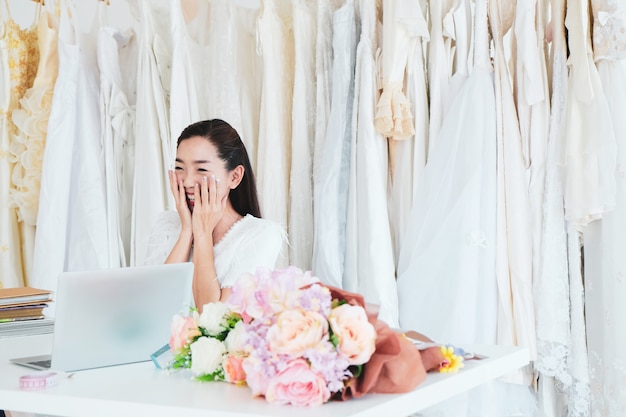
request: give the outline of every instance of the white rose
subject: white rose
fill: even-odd
[[[230,308],[225,303],[219,302],[204,304],[203,310],[198,319],[198,326],[205,328],[209,335],[216,336],[224,331],[226,323],[224,319],[225,315],[230,312]]]
[[[224,341],[226,348],[228,352],[238,352],[243,351],[245,345],[247,341],[247,334],[244,325],[243,321],[238,321],[235,326],[229,333]]]
[[[222,363],[224,355],[226,351],[224,343],[216,339],[207,337],[201,337],[190,345],[192,361],[191,371],[197,376],[205,375],[214,373]]]

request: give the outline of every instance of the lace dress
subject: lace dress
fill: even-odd
[[[0,65],[2,65],[0,84],[0,199],[0,263],[0,287],[19,287],[29,283],[25,273],[32,262],[33,232],[32,225],[25,223],[17,200],[14,196],[24,190],[22,154],[23,145],[19,138],[19,131],[12,119],[12,112],[19,107],[19,101],[33,84],[36,74],[39,60],[38,29],[36,23],[26,29],[21,29],[11,16],[7,1],[3,0],[0,6],[3,10],[2,16],[7,16],[0,24]]]
[[[221,287],[232,287],[238,278],[244,273],[254,273],[258,267],[274,268],[281,251],[285,250],[286,235],[281,226],[270,220],[258,218],[248,214],[232,226],[219,242],[214,245],[215,270]],[[146,265],[163,264],[180,235],[181,225],[177,211],[167,211],[160,214],[148,239]]]
[[[623,114],[626,103],[626,4],[619,0],[593,0],[592,4],[594,21],[593,30],[594,57],[605,96],[607,100],[617,147],[616,177],[616,205],[614,210],[605,214],[601,220],[590,224],[584,231],[585,269],[585,311],[591,384],[591,417],[609,417],[626,415],[626,398],[622,392],[626,379],[626,312],[624,301],[626,290],[626,261],[622,252],[626,244],[626,158],[626,119]]]

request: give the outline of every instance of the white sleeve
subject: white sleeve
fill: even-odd
[[[258,267],[265,267],[273,269],[280,253],[283,249],[287,240],[287,235],[280,225],[272,221],[262,219],[262,221],[257,223],[254,228],[248,231],[245,238],[237,249],[230,267],[227,273],[225,273],[220,283],[222,288],[232,287],[238,278],[245,273],[254,273]]]
[[[178,213],[174,211],[165,211],[158,216],[154,226],[148,238],[146,248],[146,256],[144,261],[144,265],[150,265],[163,264],[174,246],[180,234],[181,225]]]

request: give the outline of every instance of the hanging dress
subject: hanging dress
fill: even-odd
[[[218,60],[213,62],[210,52],[210,27],[209,23],[210,9],[209,0],[170,0],[171,9],[172,53],[170,107],[169,105],[170,135],[173,147],[171,151],[174,156],[176,151],[176,141],[185,127],[198,121],[209,119],[212,112],[215,112],[209,98],[212,75],[212,70],[223,63]]]
[[[559,150],[564,139],[564,131],[567,122],[565,112],[568,90],[567,47],[564,22],[565,0],[551,0],[551,9],[553,14],[550,33],[552,38],[551,83],[551,105],[546,160],[546,170],[544,190],[543,219],[540,272],[535,278],[533,284],[536,324],[537,346],[537,358],[535,365],[538,375],[541,406],[547,417],[555,417],[564,415],[560,405],[567,402],[567,394],[563,392],[563,388],[571,385],[571,376],[568,369],[568,359],[571,354],[569,340],[570,325],[569,272],[567,246],[567,231],[563,201],[563,184]]]
[[[546,53],[544,45],[545,8],[543,0],[527,0],[517,2],[514,32],[515,49],[514,54],[515,60],[514,87],[523,154],[526,168],[530,211],[532,248],[532,276],[535,281],[541,272],[541,241],[542,237],[548,131],[550,108]]]
[[[626,242],[626,121],[624,114],[626,102],[626,3],[616,0],[593,0],[593,36],[594,56],[603,90],[607,100],[617,147],[616,177],[616,205],[614,210],[604,215],[602,219],[587,226],[584,231],[585,273],[585,312],[591,383],[591,407],[594,417],[605,417],[626,415],[626,398],[620,390],[626,380],[626,354],[623,349],[626,344],[626,313],[624,301],[626,297],[626,262],[623,252]]]
[[[451,35],[454,29],[452,17],[453,7],[456,0],[429,1],[430,25],[430,39],[428,47],[427,66],[430,116],[429,123],[429,144],[435,144],[446,113],[450,109],[445,105],[448,94],[449,81],[452,74],[452,42]]]
[[[289,239],[290,243],[289,254],[290,264],[305,270],[311,270],[313,243],[313,154],[315,138],[315,107],[310,104],[315,102],[316,93],[315,86],[315,64],[316,18],[317,14],[316,1],[308,0],[295,0],[293,5],[295,63],[292,120],[291,155],[290,187],[289,198]]]
[[[12,180],[16,188],[11,191],[11,203],[16,205],[18,210],[18,217],[22,231],[22,248],[24,259],[24,274],[25,278],[32,276],[33,257],[35,237],[35,229],[38,210],[42,163],[49,117],[51,108],[54,85],[58,72],[58,24],[57,17],[50,13],[44,11],[39,17],[38,27],[39,61],[33,86],[28,90],[20,100],[19,107],[12,112],[12,118],[18,133],[14,138],[12,145],[12,153],[15,158],[15,164],[12,175]]]
[[[33,84],[35,78],[39,60],[37,17],[41,6],[37,6],[35,20],[31,27],[23,29],[12,19],[7,0],[2,0],[3,17],[0,28],[0,63],[2,67],[0,84],[0,288],[20,287],[30,283],[24,273],[30,268],[32,245],[32,226],[25,224],[20,216],[19,206],[12,202],[12,195],[19,193],[23,185],[21,181],[22,163],[17,159],[22,147],[17,137],[19,132],[12,119],[12,112],[19,107],[19,101]],[[13,180],[13,176],[17,172],[17,184]],[[12,143],[18,140],[18,144]]]
[[[568,41],[570,54],[568,58],[570,91],[567,104],[567,118],[569,122],[567,126],[566,139],[561,151],[561,162],[565,169],[564,182],[565,214],[567,220],[580,230],[592,221],[601,218],[604,213],[613,209],[615,205],[615,180],[616,146],[608,105],[604,96],[597,69],[594,63],[591,42],[591,28],[588,19],[588,0],[567,0],[566,26],[568,30]]]
[[[107,25],[101,29],[98,35],[98,63],[100,71],[100,95],[102,138],[105,166],[107,218],[110,265],[115,266],[128,266],[130,259],[130,246],[131,216],[135,154],[134,150],[135,132],[137,58],[138,54],[136,35],[132,29],[122,30]]]
[[[170,140],[169,115],[169,97],[172,59],[171,51],[169,0],[134,0],[137,5],[141,27],[138,62],[135,143],[135,158],[132,205],[131,230],[131,265],[142,265],[146,254],[147,239],[160,213],[175,206],[170,192],[167,170],[173,167],[175,155],[175,138]]]
[[[354,98],[354,82],[357,36],[357,29],[354,0],[349,0],[333,13],[332,47],[333,55],[331,78],[331,101],[320,160],[320,168],[314,180],[315,221],[313,259],[313,273],[325,283],[342,288],[346,247],[346,225],[348,210],[348,189],[350,178],[350,165],[353,123],[352,118]]]
[[[401,241],[403,237],[408,215],[413,204],[414,182],[418,180],[426,162],[426,153],[428,129],[428,100],[423,46],[423,42],[429,39],[428,27],[420,4],[412,1],[393,2],[385,1],[383,5],[383,40],[387,32],[397,33],[396,36],[404,39],[404,54],[397,53],[391,56],[383,46],[383,73],[393,67],[401,84],[404,74],[404,66],[406,66],[406,99],[409,103],[407,107],[412,113],[410,121],[412,134],[404,140],[390,139],[389,146],[393,146],[395,152],[390,152],[389,158],[394,158],[392,165],[394,167],[391,182],[389,209],[389,217],[392,228],[392,239],[394,258],[394,265],[396,265]]]
[[[290,0],[264,0],[261,14],[258,21],[258,33],[263,63],[263,76],[256,174],[261,212],[264,217],[274,221],[289,230],[289,181],[291,165],[292,110],[294,65],[293,14]],[[285,266],[289,264],[289,250],[284,250],[276,266]]]
[[[522,145],[507,63],[505,57],[503,38],[511,27],[514,9],[510,2],[497,0],[489,0],[489,19],[495,47],[494,55],[495,83],[497,118],[497,204],[496,271],[498,291],[498,325],[497,340],[498,344],[524,346],[528,348],[532,361],[536,356],[533,300],[532,295],[532,240],[530,232],[530,209],[525,167],[523,163]],[[532,376],[529,371],[518,377],[515,382],[530,384]]]
[[[236,2],[228,1],[231,9],[230,15],[231,17],[230,24],[233,35],[233,42],[237,47],[237,54],[235,58],[235,66],[238,76],[235,80],[238,90],[238,98],[241,115],[241,125],[240,136],[245,145],[253,171],[256,173],[256,167],[261,99],[261,92],[263,75],[262,66],[262,56],[257,53],[257,27],[256,23],[260,12],[260,8],[240,6]]]
[[[243,8],[234,6],[231,0],[211,0],[209,18],[204,20],[199,16],[195,19],[199,25],[208,25],[208,40],[210,47],[207,55],[202,58],[207,61],[205,67],[197,67],[196,72],[205,75],[195,76],[199,81],[198,89],[208,88],[206,102],[207,113],[209,119],[218,118],[226,121],[242,136],[243,120],[249,114],[241,112],[240,90],[245,84],[241,82],[243,80],[242,67],[250,64],[246,62],[238,63],[239,49],[243,46],[236,42],[235,30],[241,30],[234,25],[234,14]],[[243,135],[244,144],[247,144],[248,138]],[[196,51],[198,54],[206,51]]]
[[[496,337],[495,220],[496,196],[496,111],[493,82],[490,71],[486,15],[476,13],[474,55],[475,67],[469,78],[450,105],[437,140],[430,149],[429,159],[420,181],[400,252],[397,281],[399,302],[400,327],[421,332],[438,341],[460,344],[467,343],[495,343]],[[486,2],[481,2],[482,11],[486,13]]]
[[[356,53],[355,87],[353,115],[354,124],[349,197],[347,233],[346,269],[344,279],[344,288],[362,294],[367,302],[380,306],[378,318],[393,327],[398,327],[398,309],[394,259],[387,200],[384,196],[388,195],[388,165],[387,144],[384,136],[376,131],[374,117],[378,88],[375,54],[379,46],[377,28],[380,24],[378,17],[380,9],[375,2],[360,2],[359,10],[361,32]]]
[[[97,23],[91,24],[91,32],[80,32],[76,26],[76,10],[74,4],[66,4],[61,11],[59,42],[59,75],[55,86],[42,172],[42,179],[34,257],[33,286],[55,291],[59,272],[107,268],[111,267],[108,242],[104,169],[100,131],[99,82],[96,53],[96,35],[99,28]],[[107,7],[102,2],[97,12],[101,13],[100,7]],[[53,313],[54,305],[49,308]]]

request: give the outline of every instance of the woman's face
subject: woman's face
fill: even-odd
[[[225,161],[219,158],[216,147],[207,139],[199,136],[195,136],[184,140],[178,145],[175,164],[175,173],[178,180],[182,182],[186,193],[188,206],[192,211],[195,203],[195,199],[194,188],[196,184],[201,185],[204,177],[208,180],[208,184],[213,183],[209,180],[214,176],[217,180],[218,192],[218,196],[227,191],[224,187],[232,188],[230,175],[225,166]]]

